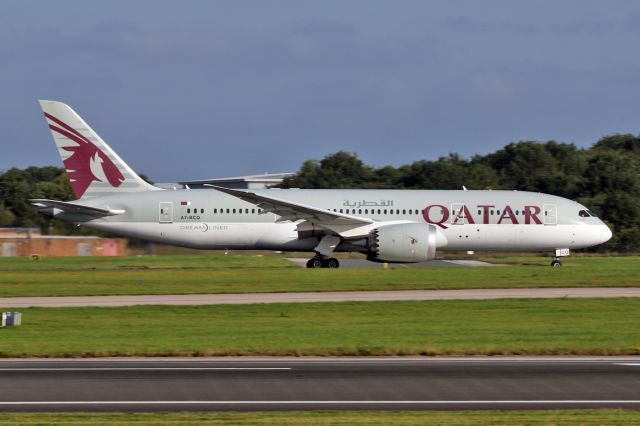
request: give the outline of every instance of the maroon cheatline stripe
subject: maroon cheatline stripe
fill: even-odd
[[[84,142],[91,143],[89,140],[75,129],[50,114],[49,114],[45,112],[45,117],[53,121],[57,124],[61,126],[65,129],[77,136],[81,138]],[[56,130],[51,126],[53,125],[48,126],[53,130]]]

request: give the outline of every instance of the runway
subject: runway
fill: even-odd
[[[490,358],[446,359],[391,358],[311,359],[196,359],[183,360],[144,359],[132,360],[0,360],[0,411],[156,411],[179,410],[291,410],[312,409],[429,410],[571,408],[615,407],[640,408],[640,357],[626,358],[586,359],[494,359]]]
[[[167,295],[82,296],[62,297],[0,297],[0,309],[34,307],[70,307],[79,306],[110,307],[144,305],[199,305],[228,304],[285,303],[335,302],[352,301],[392,301],[415,300],[469,300],[519,298],[593,298],[640,297],[640,288],[523,288],[519,289],[487,289],[371,291],[321,292],[276,293],[209,294]]]

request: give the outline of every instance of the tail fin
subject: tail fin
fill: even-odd
[[[77,199],[118,192],[135,192],[155,190],[160,189],[149,184],[139,177],[98,135],[77,113],[66,104],[57,101],[39,100],[65,168]]]

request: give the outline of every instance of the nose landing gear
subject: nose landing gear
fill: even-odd
[[[561,257],[569,256],[570,254],[570,250],[568,249],[556,249],[551,263],[550,266],[555,267],[562,267],[562,262],[558,259]]]

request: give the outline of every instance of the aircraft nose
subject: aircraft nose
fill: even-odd
[[[612,232],[608,226],[603,224],[602,226],[601,224],[601,243],[604,243],[610,240],[612,236]]]

